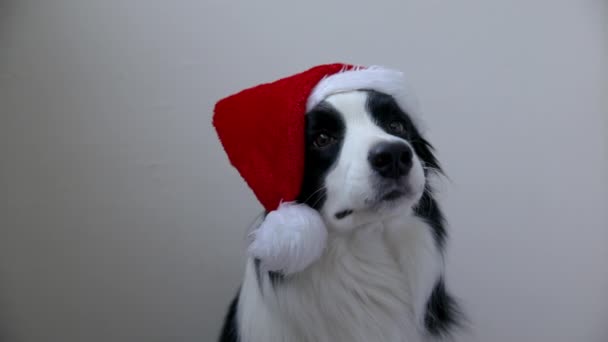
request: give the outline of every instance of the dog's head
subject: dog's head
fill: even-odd
[[[320,212],[330,229],[345,232],[367,223],[412,211],[418,204],[426,190],[428,174],[439,170],[439,166],[432,152],[432,147],[421,135],[414,122],[390,95],[370,90],[340,92],[330,96],[306,113],[306,146],[304,179],[299,201],[306,203]]]

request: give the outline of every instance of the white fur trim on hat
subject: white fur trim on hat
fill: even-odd
[[[314,209],[305,204],[299,204],[293,203],[282,203],[277,210],[269,212],[259,227],[251,233],[252,240],[248,250],[251,256],[260,260],[261,267],[266,271],[277,271],[287,275],[301,271],[320,258],[326,245],[327,231],[324,223],[319,213]]]
[[[350,70],[346,70],[333,74],[322,79],[314,88],[308,98],[307,103],[307,111],[310,110],[330,95],[343,92],[355,90],[375,90],[393,96],[397,103],[412,119],[418,128],[423,129],[418,107],[418,103],[411,88],[407,84],[404,74],[398,70],[394,70],[379,66],[371,66],[367,68],[359,67]]]

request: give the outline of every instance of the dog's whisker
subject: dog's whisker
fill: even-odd
[[[321,187],[308,196],[303,202],[306,203],[308,201],[315,195],[321,191],[326,190],[326,188],[327,187],[323,186]]]
[[[324,196],[322,194],[321,197],[320,195],[312,205],[313,208],[322,200]],[[324,187],[321,189],[319,190],[326,190],[326,188]]]

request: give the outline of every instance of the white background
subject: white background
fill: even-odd
[[[239,286],[243,265],[245,228],[262,208],[228,163],[210,123],[215,100],[243,88],[300,71],[316,64],[338,61],[384,65],[405,70],[418,94],[431,135],[451,180],[443,186],[445,208],[451,224],[452,238],[448,254],[449,284],[464,303],[471,320],[471,333],[460,341],[507,342],[607,342],[608,336],[608,8],[603,0],[438,1],[247,1],[3,0],[0,4],[0,341],[213,341],[229,301]]]

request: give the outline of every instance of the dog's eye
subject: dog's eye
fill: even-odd
[[[313,143],[314,147],[319,148],[324,148],[334,143],[336,140],[335,138],[326,133],[320,133],[315,136]]]
[[[392,133],[398,134],[402,134],[405,130],[403,123],[399,121],[393,121],[389,123],[388,128]]]

